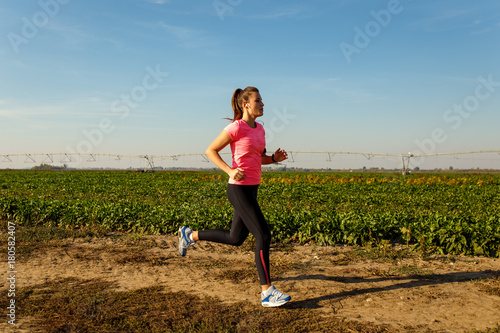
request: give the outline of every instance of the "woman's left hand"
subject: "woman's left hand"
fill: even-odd
[[[274,160],[277,162],[281,162],[287,159],[288,157],[287,152],[279,148],[275,151],[274,156]]]

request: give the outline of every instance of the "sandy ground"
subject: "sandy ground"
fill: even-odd
[[[286,305],[291,308],[305,307],[319,312],[323,315],[389,325],[403,332],[408,325],[423,331],[430,330],[449,332],[460,332],[493,328],[500,322],[500,297],[485,291],[489,288],[500,288],[500,259],[434,256],[423,260],[415,255],[389,262],[349,256],[353,248],[341,246],[335,247],[319,247],[312,245],[273,249],[271,255],[271,267],[274,283],[278,288],[292,296],[292,302]],[[179,257],[177,250],[177,238],[173,236],[146,236],[136,240],[115,234],[105,238],[81,239],[58,241],[55,247],[48,247],[31,253],[28,259],[17,262],[17,288],[43,283],[49,280],[68,277],[76,277],[82,279],[102,279],[115,282],[119,290],[133,290],[159,284],[173,291],[188,291],[201,296],[206,295],[216,297],[225,302],[248,301],[260,307],[259,285],[253,261],[253,253],[250,243],[239,248],[222,245],[200,242],[188,251],[187,258]],[[18,314],[19,322],[14,328],[4,322],[0,323],[0,332],[29,332],[33,324],[31,319]],[[6,295],[6,284],[3,283],[1,292]]]

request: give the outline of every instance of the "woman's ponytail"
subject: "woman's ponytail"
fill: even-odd
[[[237,88],[234,93],[231,101],[231,105],[234,112],[234,116],[232,120],[233,122],[237,120],[242,118],[243,114],[243,112],[240,101],[239,102],[242,90],[243,89]]]
[[[250,87],[247,87],[243,90],[239,88],[235,90],[232,97],[231,104],[232,108],[234,112],[234,116],[233,119],[227,118],[232,121],[234,121],[233,122],[237,120],[242,119],[243,115],[243,111],[242,106],[243,101],[248,101],[248,100],[250,93],[255,92],[259,93],[259,90],[257,88],[248,86]]]

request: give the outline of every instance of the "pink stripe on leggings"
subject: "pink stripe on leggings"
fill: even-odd
[[[270,283],[269,275],[267,271],[266,266],[264,259],[263,252],[261,249],[260,252],[261,262],[266,276],[267,284],[271,284]]]

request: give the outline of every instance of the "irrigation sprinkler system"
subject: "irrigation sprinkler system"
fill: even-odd
[[[7,164],[14,163],[14,160],[24,159],[24,163],[29,163],[33,164],[40,160],[42,164],[62,163],[67,164],[86,162],[96,162],[101,160],[106,157],[115,161],[121,161],[127,158],[137,160],[143,160],[145,163],[145,169],[155,171],[155,161],[160,162],[166,160],[178,161],[182,157],[199,157],[203,163],[210,162],[205,154],[182,154],[160,155],[130,155],[114,154],[92,153],[85,154],[77,153],[24,153],[22,154],[0,154],[0,161]],[[500,150],[482,150],[480,151],[475,151],[444,153],[424,154],[413,154],[410,152],[406,154],[373,153],[359,152],[323,151],[288,151],[289,158],[287,163],[296,163],[298,155],[307,154],[325,155],[327,162],[334,162],[336,158],[345,155],[357,155],[362,156],[368,160],[376,158],[381,158],[395,160],[400,159],[402,164],[401,169],[402,174],[406,175],[410,173],[410,163],[412,158],[419,158],[449,156],[458,160],[462,155],[493,154],[497,155],[500,162]],[[223,155],[228,155],[231,153],[220,153]]]

